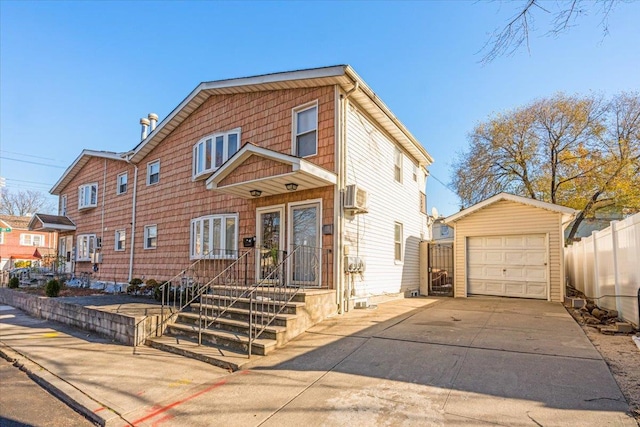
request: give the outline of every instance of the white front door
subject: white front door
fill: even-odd
[[[58,253],[58,258],[62,264],[64,273],[71,273],[73,270],[73,258],[72,254],[73,242],[73,236],[63,236],[59,238]]]
[[[282,255],[284,248],[284,205],[257,208],[256,243],[257,252],[256,267],[256,274],[258,281],[275,282],[281,277],[281,271],[277,268],[282,261]]]
[[[469,294],[475,294],[530,298],[547,299],[548,291],[547,240],[545,234],[535,234],[531,235],[514,235],[471,237],[467,237],[467,281]]]
[[[321,203],[317,201],[289,205],[289,249],[290,254],[288,268],[290,281],[293,285],[320,286],[321,268],[321,249],[322,244],[320,227]]]

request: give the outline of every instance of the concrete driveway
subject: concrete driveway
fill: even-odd
[[[28,334],[29,325],[17,316],[0,329],[3,344],[24,355],[57,378],[83,393],[82,398],[107,425],[214,426],[344,426],[416,425],[595,426],[612,425],[637,426],[626,413],[628,406],[606,365],[577,324],[560,304],[529,300],[490,298],[448,299],[437,300],[416,298],[382,304],[375,310],[357,310],[323,322],[272,355],[254,361],[248,369],[231,374],[201,362],[184,359],[149,348],[141,348],[135,357],[103,341],[72,343],[81,338],[63,334],[57,326],[64,348],[55,349],[55,340],[40,341],[42,321],[38,322],[39,334]],[[66,357],[50,357],[56,363],[47,363],[47,357],[63,351]],[[82,376],[91,371],[91,382]]]

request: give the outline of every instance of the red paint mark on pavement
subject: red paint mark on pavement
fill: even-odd
[[[135,394],[138,396],[140,396],[144,394],[146,392],[144,391],[139,391],[139,392]]]
[[[132,422],[130,423],[134,426],[156,416],[190,400],[195,398],[201,395],[211,391],[223,385],[228,381],[223,380],[219,382],[212,385],[201,391],[182,399],[165,406],[161,407],[155,411],[146,416]]]
[[[96,409],[92,412],[96,413],[102,411],[106,409],[105,407],[100,407]]]
[[[155,427],[164,422],[170,420],[174,418],[175,417],[169,414],[165,416],[156,421],[157,422],[152,423],[152,427]]]
[[[244,370],[240,372],[241,375],[245,375],[250,373],[251,371],[248,370]]]

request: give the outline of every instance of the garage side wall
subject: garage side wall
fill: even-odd
[[[502,200],[458,220],[455,224],[454,297],[467,297],[467,262],[466,258],[467,254],[466,241],[469,236],[493,236],[523,234],[548,234],[548,240],[550,295],[551,301],[561,301],[563,296],[562,288],[563,278],[562,266],[563,246],[560,223],[560,214],[543,209],[510,201]]]

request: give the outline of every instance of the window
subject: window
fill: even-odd
[[[147,185],[151,185],[155,184],[159,182],[160,166],[160,161],[158,160],[147,164]]]
[[[422,214],[426,214],[427,213],[426,202],[426,195],[424,192],[420,192],[420,211]]]
[[[191,230],[190,257],[193,259],[208,258],[235,258],[237,253],[238,218],[238,214],[227,214],[223,215],[213,215],[196,218],[191,221]]]
[[[150,226],[145,226],[144,231],[144,249],[155,249],[157,246],[157,225],[148,225]]]
[[[89,184],[83,185],[79,187],[79,194],[78,209],[92,208],[97,206],[97,200],[98,184],[96,183]]]
[[[0,244],[4,244],[4,232],[0,232]]]
[[[67,197],[66,195],[62,195],[60,199],[60,215],[62,216],[66,216],[67,214]]]
[[[403,224],[396,222],[394,225],[394,250],[395,254],[394,257],[395,261],[401,262],[403,258],[402,259],[403,245]]]
[[[396,181],[400,183],[402,183],[402,175],[403,155],[399,148],[395,147],[394,160],[394,176]]]
[[[219,133],[207,136],[196,143],[193,148],[193,178],[195,179],[213,171],[221,166],[230,157],[238,151],[240,140],[240,129],[235,129],[225,133]]]
[[[417,182],[418,182],[418,167],[414,164],[413,163],[413,167],[412,176],[414,181]]]
[[[91,261],[91,254],[95,252],[96,234],[86,234],[84,235],[78,235],[77,240],[76,261]]]
[[[115,251],[124,251],[125,249],[126,230],[116,230],[115,233]]]
[[[304,157],[316,155],[317,153],[317,102],[315,102],[311,105],[308,104],[294,109],[293,119],[294,149],[294,155],[300,157]]]
[[[29,234],[21,234],[20,237],[20,245],[27,246],[45,246],[45,239],[43,235]]]
[[[126,173],[122,173],[117,176],[117,194],[123,194],[127,192],[127,188],[128,174],[125,172]]]

